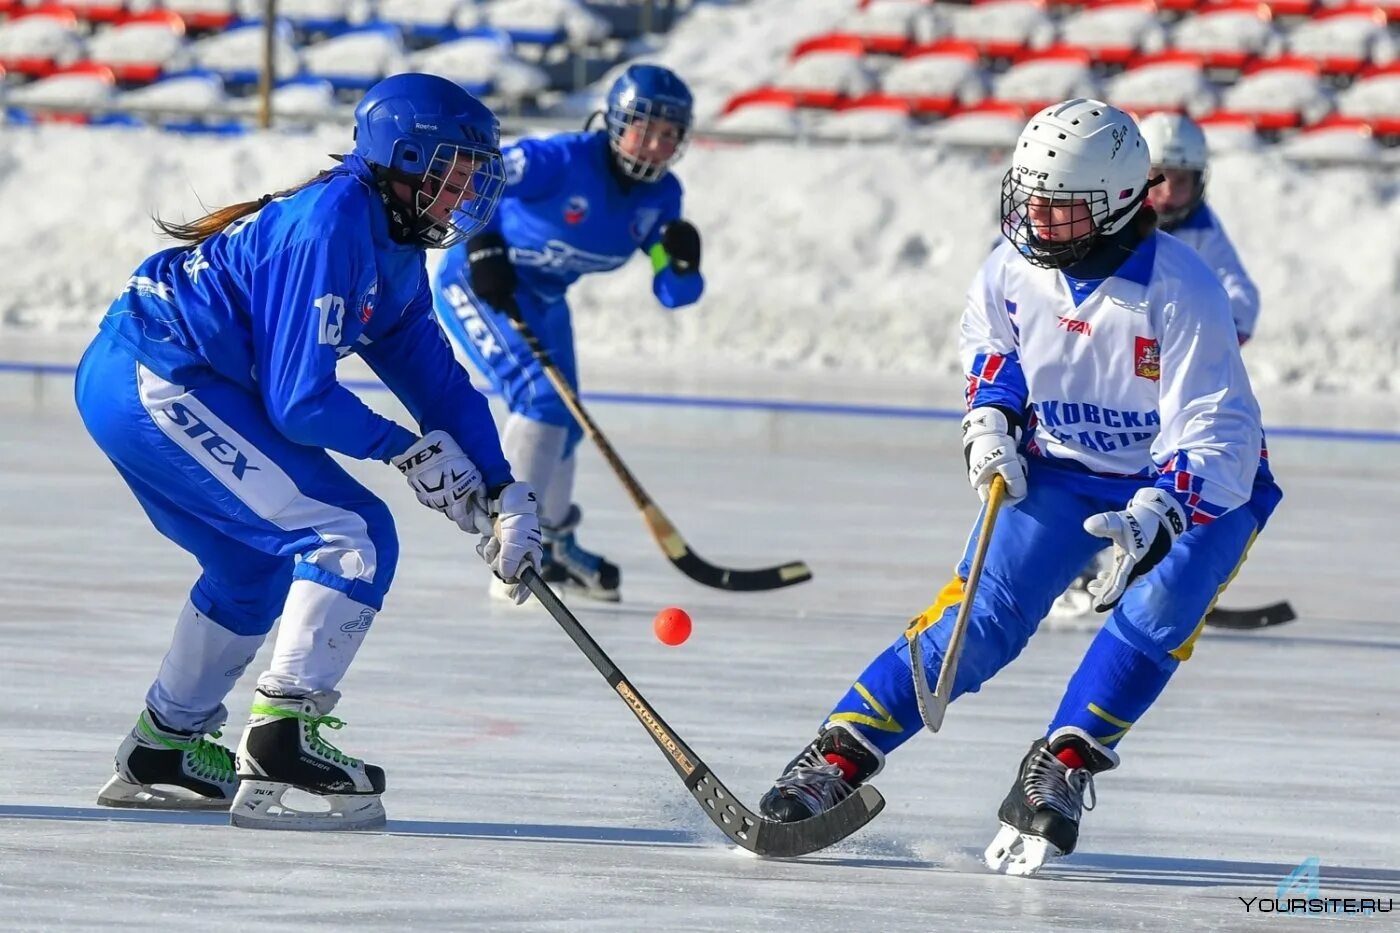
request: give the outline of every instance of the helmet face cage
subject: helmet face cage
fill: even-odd
[[[431,248],[447,248],[472,236],[489,222],[503,193],[505,182],[504,164],[499,149],[490,146],[441,143],[436,148],[414,194],[414,205],[420,242]]]
[[[1109,218],[1109,203],[1107,191],[1099,190],[1068,191],[1025,186],[1016,176],[1014,168],[1003,177],[1001,196],[1002,233],[1031,265],[1047,268],[1063,268],[1085,257],[1099,240],[1101,230]],[[1030,217],[1029,201],[1033,197],[1045,199],[1051,207],[1081,200],[1087,207],[1092,228],[1090,232],[1073,239],[1046,239],[1038,235]],[[1039,225],[1043,231],[1071,225],[1071,221]]]
[[[623,172],[629,177],[642,182],[658,181],[682,156],[688,144],[690,117],[689,109],[676,103],[648,99],[635,96],[611,105],[606,114],[606,124],[611,148]],[[662,161],[651,161],[643,155],[628,154],[623,148],[623,136],[631,130],[639,134],[644,142],[667,130],[663,123],[672,126],[677,130],[676,144],[670,156]]]

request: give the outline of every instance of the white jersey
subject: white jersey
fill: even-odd
[[[1175,492],[1194,522],[1207,522],[1248,501],[1260,460],[1263,440],[1260,412],[1243,365],[1224,289],[1194,250],[1171,236],[1157,231],[1144,240],[1113,276],[1098,282],[1073,283],[1062,271],[1032,266],[1005,242],[987,258],[973,283],[962,320],[960,352],[968,377],[967,406],[998,405],[1027,414],[1028,450],[1032,455],[1075,462],[1092,473],[1156,477],[1157,484]]]
[[[1170,233],[1194,248],[1215,274],[1228,295],[1236,332],[1241,342],[1254,334],[1259,313],[1260,301],[1258,289],[1246,271],[1229,237],[1215,213],[1204,202],[1181,224]]]

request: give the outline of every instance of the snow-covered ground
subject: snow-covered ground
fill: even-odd
[[[587,354],[675,367],[723,366],[951,376],[956,371],[955,334],[965,288],[993,239],[1001,164],[987,157],[936,149],[878,145],[812,149],[772,144],[694,146],[678,170],[687,187],[686,210],[704,233],[707,294],[700,305],[671,315],[651,300],[646,262],[580,283],[572,295],[579,342]],[[7,338],[24,331],[90,330],[138,261],[161,245],[150,216],[184,217],[296,183],[329,164],[325,154],[346,148],[345,131],[328,127],[313,135],[269,135],[230,140],[50,126],[0,132],[0,200],[7,215],[0,227],[0,358]],[[1400,392],[1400,239],[1400,199],[1394,178],[1365,169],[1304,169],[1268,154],[1219,157],[1211,181],[1211,196],[1264,293],[1260,327],[1245,355],[1257,384],[1312,389]]]

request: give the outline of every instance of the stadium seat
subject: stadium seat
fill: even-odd
[[[895,96],[907,102],[915,115],[948,115],[960,107],[980,102],[988,94],[988,78],[980,63],[979,51],[972,44],[954,40],[946,40],[914,49],[886,70],[881,77],[881,87],[885,94]]]
[[[1333,114],[1283,141],[1279,148],[1280,153],[1294,160],[1325,160],[1329,161],[1352,160],[1369,162],[1378,160],[1384,151],[1375,138],[1373,129],[1367,121]]]
[[[1044,48],[1053,43],[1055,28],[1042,3],[1035,0],[977,0],[972,6],[955,10],[951,12],[952,37],[974,43],[984,57],[1014,61],[1035,50]]]
[[[803,126],[802,118],[798,111],[798,97],[791,92],[774,88],[764,87],[735,95],[726,104],[714,125],[716,129],[728,132],[762,134],[788,137],[797,135]]]
[[[1088,50],[1094,62],[1121,67],[1139,55],[1156,53],[1166,46],[1166,32],[1155,5],[1148,0],[1104,0],[1065,18],[1060,25],[1058,44]]]
[[[94,36],[87,44],[87,59],[111,67],[119,82],[126,84],[144,84],[152,82],[165,73],[183,71],[188,67],[184,20],[177,14],[163,9],[129,16],[113,27]]]
[[[457,17],[467,8],[475,6],[470,0],[378,0],[377,16],[380,21],[393,23],[401,29],[407,41],[414,44],[428,44],[445,41],[459,37],[462,30],[457,23]]]
[[[32,120],[39,122],[86,124],[93,120],[89,114],[81,112],[47,112],[36,109],[45,106],[83,107],[88,105],[109,103],[113,98],[116,78],[110,68],[90,63],[84,63],[65,68],[28,84],[10,90],[6,98],[7,106],[13,110],[30,111]]]
[[[1203,59],[1194,53],[1166,52],[1134,60],[1128,69],[1111,79],[1107,87],[1107,98],[1111,103],[1134,112],[1145,113],[1157,110],[1181,111],[1193,114],[1204,114],[1214,109],[1218,101],[1218,93],[1214,84],[1206,76]]]
[[[1385,13],[1377,8],[1355,7],[1324,11],[1292,28],[1287,37],[1288,53],[1317,61],[1324,73],[1355,75],[1371,64],[1386,64],[1396,59],[1396,43],[1388,28]]]
[[[832,42],[819,45],[804,43],[795,50],[790,60],[773,81],[773,86],[792,92],[798,97],[800,106],[812,108],[833,109],[846,99],[862,96],[877,90],[876,72],[862,59],[863,47],[858,37],[848,37],[850,41],[843,46]]]
[[[179,14],[185,22],[189,32],[200,32],[226,29],[239,19],[235,0],[161,0],[160,7]]]
[[[1019,106],[995,102],[985,102],[961,110],[948,118],[932,125],[927,132],[928,138],[946,144],[998,148],[1008,148],[1013,145],[1029,119],[1029,114]]]
[[[1252,152],[1264,149],[1264,142],[1258,133],[1253,120],[1249,117],[1224,113],[1202,116],[1196,120],[1206,136],[1209,151],[1213,154],[1228,152]]]
[[[835,111],[821,117],[815,130],[822,136],[871,141],[899,139],[907,136],[913,127],[912,111],[908,102],[900,98],[881,94],[870,94],[843,102]]]
[[[924,3],[920,0],[885,0],[862,6],[838,22],[837,31],[844,34],[857,36],[863,41],[866,53],[884,55],[902,55],[917,46],[930,43],[944,35],[948,29],[939,13],[941,5]]]
[[[221,78],[212,71],[192,70],[164,77],[149,85],[122,93],[116,99],[116,103],[133,107],[124,114],[142,123],[177,132],[221,133],[230,131],[228,125],[233,123],[241,133],[242,128],[238,121],[225,116],[200,113],[207,110],[226,108],[230,103]]]
[[[277,17],[289,22],[302,33],[327,37],[337,36],[370,20],[373,12],[372,0],[277,0]],[[267,0],[238,0],[236,10],[241,19],[262,20]]]
[[[257,85],[263,58],[264,26],[259,22],[243,22],[226,30],[191,43],[188,48],[193,66],[218,72],[228,85]],[[274,31],[274,72],[277,79],[289,78],[300,71],[300,59],[293,41],[293,31],[290,23],[279,20]]]
[[[377,23],[347,31],[327,40],[306,46],[301,54],[304,73],[329,82],[336,90],[362,92],[385,76],[406,70],[407,54],[399,28],[393,24]]]
[[[15,14],[13,18],[0,23],[0,62],[10,73],[41,78],[76,63],[84,54],[84,43],[73,11],[52,7],[42,7]]]
[[[127,3],[122,0],[62,0],[47,5],[71,10],[80,21],[96,24],[114,23],[128,16]],[[23,6],[23,3],[15,3],[16,7]]]
[[[478,96],[497,97],[514,100],[533,96],[548,88],[548,76],[537,66],[522,61],[514,54],[511,40],[499,30],[485,29],[414,53],[409,56],[409,67],[415,70],[430,72],[452,79]]]
[[[1219,113],[1249,117],[1260,131],[1275,131],[1293,128],[1319,120],[1332,109],[1332,101],[1320,78],[1320,70],[1315,63],[1300,59],[1277,59],[1258,63],[1247,68],[1239,80],[1223,92]]]
[[[1345,117],[1363,119],[1370,124],[1377,135],[1389,138],[1400,137],[1400,64],[1374,67],[1362,73],[1354,83],[1337,97],[1337,112]]]
[[[1255,3],[1230,3],[1203,9],[1194,15],[1182,19],[1173,29],[1172,42],[1174,49],[1200,54],[1208,68],[1240,70],[1255,58],[1273,54],[1281,47],[1282,39],[1274,25],[1272,15],[1266,6]]]
[[[1034,112],[1058,101],[1076,97],[1098,98],[1103,93],[1093,72],[1089,53],[1076,49],[1062,49],[1037,53],[1026,57],[992,81],[992,99],[997,102],[1016,105],[1028,112]]]
[[[488,26],[504,31],[516,45],[558,46],[565,45],[577,47],[596,44],[606,39],[611,33],[611,24],[576,0],[494,0],[488,4],[464,7],[457,17],[458,28]]]

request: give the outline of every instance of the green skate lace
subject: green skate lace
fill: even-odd
[[[146,737],[167,748],[187,753],[191,756],[191,769],[195,775],[216,781],[227,782],[234,780],[236,773],[231,753],[220,745],[206,740],[204,736],[195,736],[187,741],[174,740],[157,732],[144,713],[140,719],[140,726]],[[222,731],[215,731],[208,736],[216,740],[222,736]]]
[[[345,754],[321,737],[318,729],[323,725],[333,730],[340,730],[345,724],[343,720],[332,716],[315,716],[304,713],[298,709],[290,709],[259,704],[254,704],[251,709],[252,715],[265,715],[281,718],[294,718],[300,720],[307,725],[307,733],[314,750],[330,759],[336,764],[351,767],[360,767],[361,761]]]

